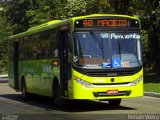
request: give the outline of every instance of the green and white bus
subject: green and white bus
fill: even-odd
[[[94,14],[92,15],[76,17],[65,20],[54,20],[49,22],[29,29],[25,32],[14,35],[9,37],[9,65],[8,69],[9,79],[9,85],[17,90],[21,90],[23,98],[26,98],[29,93],[53,97],[53,102],[59,106],[63,105],[65,100],[107,100],[112,105],[119,105],[122,98],[130,98],[143,96],[143,77],[142,54],[140,36],[140,21],[138,18],[125,15],[99,14]]]

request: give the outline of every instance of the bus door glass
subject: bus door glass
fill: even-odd
[[[62,85],[61,90],[61,94],[66,96],[68,95],[64,93],[67,93],[63,91],[67,91],[68,87],[68,79],[70,75],[69,75],[70,73],[69,72],[71,68],[72,67],[67,67],[70,66],[69,62],[70,60],[68,56],[70,56],[69,50],[70,51],[68,47],[68,43],[66,42],[68,42],[67,37],[68,39],[67,34],[69,32],[65,31],[61,31],[60,34],[60,77],[61,87]]]
[[[18,70],[19,72],[18,67],[19,53],[19,42],[14,42],[14,85],[15,89],[19,89],[19,86],[18,81],[19,83],[18,78],[19,78],[18,73],[19,73]]]

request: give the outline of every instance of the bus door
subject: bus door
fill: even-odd
[[[70,68],[71,64],[69,59],[70,55],[70,49],[67,44],[68,40],[67,41],[67,37],[68,39],[67,34],[69,32],[65,31],[61,31],[60,34],[60,74],[61,90],[61,94],[62,96],[66,96],[67,98],[68,94],[68,79],[69,81],[71,74],[70,76],[71,72],[70,72],[71,70],[71,66]]]
[[[18,64],[19,52],[19,42],[14,42],[14,52],[13,50],[14,54],[14,87],[15,89],[19,89],[19,82],[18,80],[19,78],[18,74],[19,72],[18,66],[19,62]]]

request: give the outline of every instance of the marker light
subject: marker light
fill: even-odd
[[[130,86],[134,86],[138,84],[143,78],[142,75],[134,81],[130,83]]]
[[[92,84],[81,79],[75,76],[73,78],[76,82],[81,84],[82,85],[86,87],[93,87],[93,84]]]

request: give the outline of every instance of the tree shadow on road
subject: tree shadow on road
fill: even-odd
[[[52,103],[52,99],[48,97],[33,95],[27,100],[23,100],[20,94],[8,94],[4,95],[0,95],[0,97],[7,98],[8,100],[12,100],[14,102],[19,102],[27,105],[32,107],[39,107],[43,109],[47,112],[47,111],[51,112],[55,110],[70,113],[75,112],[73,113],[80,112],[85,112],[107,110],[128,110],[136,110],[136,108],[128,107],[124,106],[114,107],[110,106],[107,102],[89,101],[90,100],[76,101],[70,101],[67,105],[62,108],[55,107]],[[10,104],[12,104],[11,102]],[[126,113],[128,113],[127,111]]]
[[[160,83],[160,75],[154,72],[146,71],[144,74],[144,83]]]
[[[111,110],[134,110],[135,108],[128,107],[124,106],[115,107],[111,106],[106,102],[108,101],[104,102],[92,101],[87,100],[83,101],[85,100],[81,101],[72,101],[70,104],[72,105],[67,105],[69,106],[65,107],[64,111],[71,112],[83,112],[92,111],[96,111]]]

